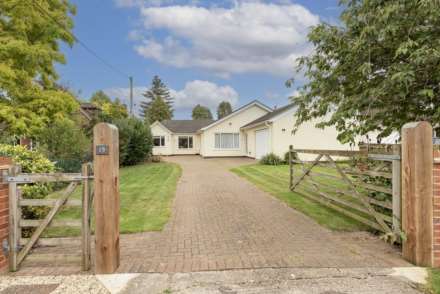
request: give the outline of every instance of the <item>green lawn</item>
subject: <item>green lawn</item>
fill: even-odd
[[[332,230],[345,231],[351,231],[368,230],[368,227],[359,222],[339,213],[316,202],[310,200],[296,193],[289,190],[289,169],[288,165],[283,165],[273,166],[257,164],[253,164],[239,167],[232,169],[233,172],[253,183],[260,188],[286,203],[290,206],[310,217],[320,224]],[[323,167],[315,167],[316,171],[329,174],[335,174],[334,169]],[[344,184],[340,182],[331,183],[336,186]],[[299,176],[299,167],[295,169]],[[329,183],[327,179],[320,179]]]
[[[431,269],[430,271],[429,284],[429,288],[430,292],[436,294],[440,294],[440,269]]]
[[[170,163],[149,163],[120,169],[120,227],[121,233],[131,233],[147,231],[160,231],[168,221],[171,213],[171,204],[175,194],[175,189],[179,178],[181,174],[181,170],[178,165]],[[49,228],[45,236],[52,237],[72,236],[79,235],[80,230],[76,228]],[[56,219],[80,219],[81,215],[81,208],[64,208],[56,217]],[[81,187],[79,186],[71,197],[75,199],[81,199]],[[55,198],[60,196],[55,194],[50,196]]]

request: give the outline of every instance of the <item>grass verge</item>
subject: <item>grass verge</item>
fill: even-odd
[[[120,169],[120,229],[121,233],[132,233],[148,231],[161,231],[169,219],[171,214],[171,206],[175,193],[177,182],[181,174],[181,169],[178,165],[171,163],[149,163]],[[76,236],[80,234],[80,230],[76,228],[60,227],[62,228],[49,228],[44,236],[49,237],[57,237]],[[55,219],[81,219],[81,208],[65,207],[57,215]],[[81,186],[79,185],[70,199],[81,199]],[[55,194],[50,197],[56,198],[60,196]]]
[[[436,294],[440,294],[440,269],[430,269],[428,284],[428,291],[431,293]]]
[[[319,204],[304,197],[299,194],[289,190],[289,169],[288,165],[283,165],[273,166],[257,164],[235,167],[231,171],[253,183],[261,189],[269,193],[287,204],[291,207],[301,212],[315,220],[319,224],[332,230],[341,231],[361,231],[368,230],[367,226],[338,212]],[[320,172],[334,173],[331,169],[327,170],[322,166]]]

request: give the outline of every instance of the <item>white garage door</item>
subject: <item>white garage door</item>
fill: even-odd
[[[256,131],[256,158],[259,159],[263,156],[269,153],[269,130],[267,129],[264,129]]]

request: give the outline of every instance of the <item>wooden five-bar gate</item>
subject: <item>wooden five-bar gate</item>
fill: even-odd
[[[93,198],[93,192],[91,188],[91,182],[93,178],[92,171],[92,163],[83,164],[81,173],[31,173],[33,174],[20,173],[20,166],[12,166],[3,176],[3,181],[9,184],[9,237],[7,249],[8,249],[9,266],[11,271],[16,271],[37,243],[42,244],[61,245],[63,239],[51,238],[42,238],[43,232],[49,227],[72,227],[81,228],[81,255],[77,259],[81,264],[83,270],[89,270],[91,262],[91,209]],[[56,199],[23,199],[21,191],[22,185],[33,184],[48,184],[57,182],[68,183],[67,187],[63,190],[56,193],[60,197]],[[22,211],[23,207],[52,207],[43,219],[26,219],[22,217]],[[81,219],[63,219],[58,220],[54,217],[60,212],[63,207],[82,207]],[[72,261],[71,255],[63,254],[50,254],[37,259],[52,261],[56,260],[70,262]],[[82,189],[82,195],[81,200],[77,199],[69,199],[75,190],[81,183]],[[29,238],[22,238],[22,228],[35,228]]]
[[[94,207],[94,271],[98,274],[113,273],[118,268],[120,260],[119,233],[119,138],[117,126],[105,123],[99,123],[94,128],[93,135],[93,168],[91,163],[83,164],[81,173],[21,173],[19,166],[13,165],[3,174],[2,182],[9,185],[9,235],[8,242],[3,242],[3,250],[7,251],[10,271],[16,271],[26,258],[36,245],[66,246],[66,238],[43,238],[43,233],[50,227],[72,227],[81,228],[81,237],[67,240],[72,245],[81,244],[81,255],[74,259],[81,263],[83,270],[89,270],[91,266],[91,229],[92,203]],[[49,184],[55,184],[66,188],[62,191],[57,191],[43,199],[26,199],[21,196],[22,185]],[[50,211],[41,219],[29,219],[22,216],[23,207],[51,207]],[[64,207],[81,207],[81,219],[67,219],[55,217]],[[53,253],[36,259],[44,262],[45,258],[51,265],[56,261],[67,263],[72,263],[72,254],[59,254]],[[82,197],[71,197],[80,185],[82,189]],[[22,228],[26,228],[27,233],[31,233],[29,238],[22,238]],[[31,257],[37,257],[35,252]]]
[[[324,150],[298,149],[290,148],[290,189],[306,197],[341,213],[385,234],[392,241],[399,241],[401,235],[401,162],[401,150],[400,145],[372,145],[365,146],[358,151]],[[309,160],[300,160],[304,158]]]

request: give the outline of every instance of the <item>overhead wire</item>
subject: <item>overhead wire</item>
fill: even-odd
[[[29,0],[39,11],[47,17],[51,19],[51,20],[68,34],[79,44],[87,51],[97,59],[103,64],[105,65],[114,72],[125,78],[130,78],[130,76],[107,61],[103,58],[98,55],[94,50],[83,41],[77,37],[74,33],[69,30],[61,23],[55,18],[43,7],[35,0]]]

